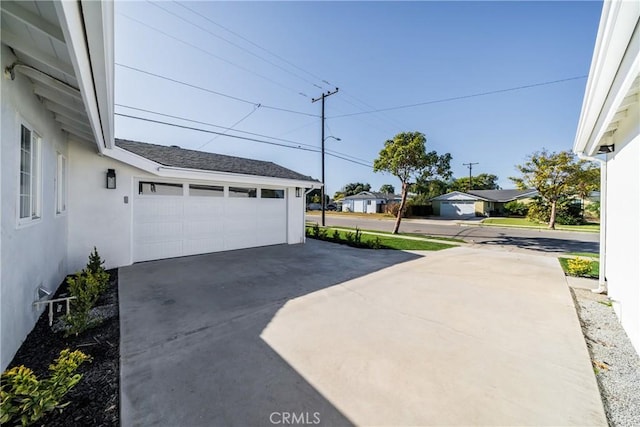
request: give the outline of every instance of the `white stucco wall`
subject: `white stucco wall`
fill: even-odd
[[[69,267],[71,271],[79,270],[86,265],[88,255],[95,245],[104,261],[107,269],[131,264],[132,180],[133,176],[146,176],[149,175],[135,168],[107,157],[99,156],[95,145],[71,141],[69,145],[69,237],[68,251]],[[115,169],[117,176],[117,189],[106,189],[106,173],[109,168]],[[125,196],[129,198],[128,203],[124,203]]]
[[[0,76],[1,108],[1,194],[2,202],[0,220],[1,224],[0,245],[0,327],[1,335],[0,358],[0,369],[4,370],[27,335],[33,327],[43,309],[35,309],[32,304],[36,299],[39,286],[55,291],[67,273],[66,251],[68,215],[56,215],[55,196],[55,185],[57,161],[57,152],[67,156],[67,137],[59,129],[52,116],[34,95],[31,82],[17,72],[14,81]],[[18,226],[18,204],[20,152],[20,123],[25,120],[41,138],[41,218],[27,225]],[[1,45],[1,64],[3,70],[16,59],[5,45]]]
[[[301,188],[300,192],[301,196],[296,198],[296,191],[295,187],[289,187],[287,190],[288,205],[287,206],[287,216],[288,220],[287,231],[287,243],[290,244],[304,243],[305,239],[305,199],[304,195],[305,189]]]
[[[627,120],[626,126],[618,129],[615,134],[615,152],[607,156],[606,244],[606,275],[609,296],[624,328],[638,352],[640,353],[640,261],[640,200],[640,120]],[[637,118],[639,113],[637,103],[635,107],[629,116]]]
[[[245,183],[216,180],[212,175],[211,181],[162,178],[108,157],[98,155],[96,147],[72,141],[69,145],[70,182],[68,258],[71,271],[81,269],[86,264],[88,255],[95,245],[109,268],[132,264],[132,218],[137,188],[134,188],[135,179],[150,178],[172,182],[187,182],[245,186]],[[288,200],[287,213],[287,244],[304,243],[304,197],[295,198],[295,187],[253,184],[259,188],[286,188]],[[105,189],[106,172],[110,167],[116,170],[117,186],[115,190]],[[128,196],[128,204],[123,200]]]

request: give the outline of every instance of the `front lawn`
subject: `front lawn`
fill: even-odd
[[[460,243],[465,243],[465,241],[461,239],[446,237],[433,236],[416,233],[403,233],[401,232],[394,236],[404,236],[415,237],[426,239],[430,239],[446,241]],[[395,235],[392,233],[387,231],[373,230],[367,230],[363,229],[359,231],[367,232],[384,234],[393,236]],[[355,231],[355,229],[347,227],[336,226],[332,228],[344,230]]]
[[[585,277],[589,278],[598,279],[599,277],[599,261],[591,261],[591,270],[586,274],[580,277]],[[569,272],[569,268],[568,264],[571,258],[564,258],[560,257],[558,259],[562,268],[566,275],[570,275]]]
[[[548,225],[530,221],[525,218],[488,218],[482,221],[481,225],[521,227],[529,228],[548,229]],[[599,232],[600,228],[600,225],[596,223],[588,223],[584,225],[564,225],[556,224],[556,229],[559,230],[581,231],[590,232]]]
[[[433,251],[451,248],[453,245],[441,243],[411,239],[407,239],[400,237],[366,235],[368,234],[360,234],[360,241],[365,245],[370,245],[377,246],[381,249],[410,250],[420,250]],[[321,230],[326,230],[326,234],[320,231],[320,236],[317,236],[313,226],[307,226],[307,237],[343,244],[348,244],[352,243],[356,233],[340,229],[327,227]],[[349,239],[348,235],[352,236]]]

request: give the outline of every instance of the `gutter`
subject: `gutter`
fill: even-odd
[[[606,218],[607,210],[606,206],[607,194],[607,164],[606,160],[590,156],[588,156],[581,151],[577,153],[578,157],[583,160],[594,161],[600,163],[601,167],[600,188],[600,243],[599,260],[600,266],[599,270],[598,289],[591,290],[595,293],[603,293],[607,292],[606,272],[606,231],[607,225]]]

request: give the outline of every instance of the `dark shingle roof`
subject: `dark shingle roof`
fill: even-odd
[[[472,190],[465,192],[468,194],[477,196],[486,199],[490,201],[499,202],[505,202],[514,200],[519,198],[530,193],[532,197],[536,191],[532,189],[526,189],[522,190],[518,189],[508,189],[504,190]]]
[[[392,200],[400,197],[393,194],[376,192],[368,191],[364,191],[354,195],[348,196],[343,199],[344,200],[377,199]]]
[[[185,149],[175,146],[166,146],[121,139],[116,139],[116,146],[165,166],[213,171],[287,179],[307,181],[318,181],[312,178],[283,167],[271,162],[250,159],[218,154]]]

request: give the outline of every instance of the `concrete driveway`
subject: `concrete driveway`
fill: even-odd
[[[120,270],[122,425],[244,426],[273,425],[607,425],[593,372],[569,291],[557,260],[546,257],[463,247],[422,255],[395,251],[360,250],[311,240],[305,245],[267,247],[137,264]]]

